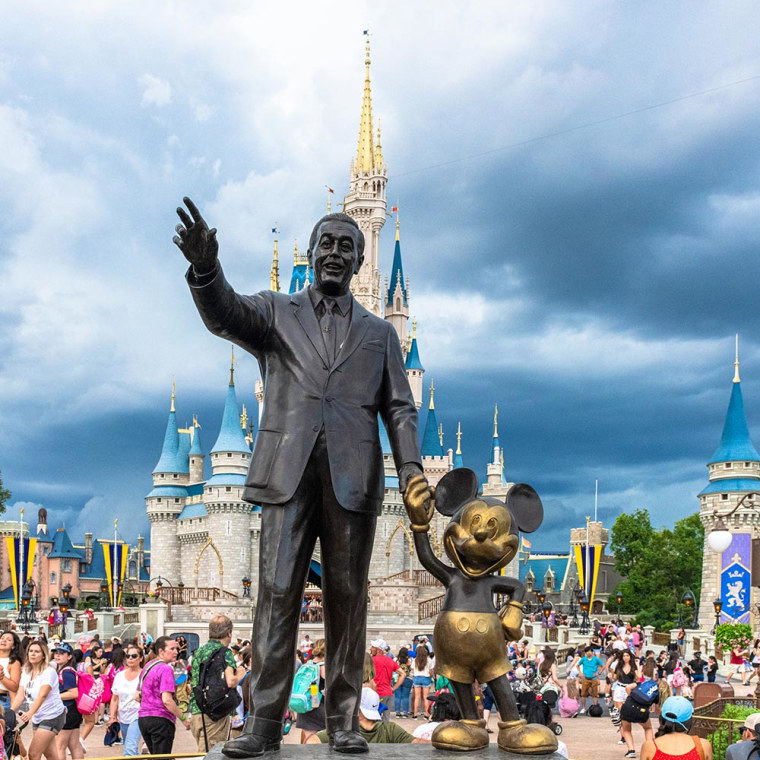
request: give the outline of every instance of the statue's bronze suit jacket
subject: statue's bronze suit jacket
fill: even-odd
[[[379,412],[387,430],[397,470],[405,463],[420,463],[416,409],[407,378],[398,337],[391,324],[370,313],[354,299],[347,336],[332,366],[328,362],[319,323],[306,288],[292,295],[267,290],[251,296],[238,295],[227,282],[220,267],[214,280],[202,286],[195,286],[192,270],[187,274],[193,297],[208,330],[237,344],[258,358],[264,389],[263,412],[243,496],[248,501],[260,504],[282,504],[294,494],[320,431],[324,426],[332,483],[339,504],[348,511],[380,513],[384,491],[383,465],[377,418]]]

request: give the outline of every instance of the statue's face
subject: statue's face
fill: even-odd
[[[339,220],[328,220],[319,227],[315,249],[309,253],[309,260],[314,270],[315,285],[317,290],[327,295],[338,296],[348,292],[352,276],[359,271],[364,258],[358,254],[358,231],[353,225]]]

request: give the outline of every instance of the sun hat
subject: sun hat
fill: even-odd
[[[368,687],[364,687],[362,690],[360,709],[362,713],[367,719],[378,721],[382,719],[379,711],[380,700],[376,692]]]
[[[664,701],[661,710],[661,716],[667,721],[679,724],[683,724],[691,718],[693,713],[693,705],[689,700],[681,696],[671,696]]]
[[[370,646],[382,650],[386,650],[386,642],[382,638],[378,638],[370,641]]]

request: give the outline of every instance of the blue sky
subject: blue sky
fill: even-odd
[[[465,463],[482,473],[488,455],[494,403],[498,403],[507,477],[532,483],[544,499],[548,519],[533,547],[562,548],[569,528],[593,510],[594,480],[599,479],[599,515],[609,523],[621,512],[647,506],[662,525],[696,511],[707,460],[718,443],[733,376],[734,333],[740,333],[743,387],[751,432],[760,440],[760,370],[758,298],[760,234],[760,10],[755,3],[481,2],[465,14],[460,3],[215,3],[9,3],[3,6],[5,41],[0,56],[0,284],[0,467],[15,517],[18,505],[48,507],[51,524],[107,532],[115,515],[127,539],[149,531],[143,502],[160,449],[173,377],[181,422],[199,415],[207,448],[217,436],[228,375],[229,347],[204,331],[183,281],[184,261],[171,243],[177,204],[189,194],[218,229],[225,272],[240,291],[268,287],[273,225],[279,226],[282,270],[286,272],[294,238],[303,250],[312,224],[324,212],[327,184],[343,196],[356,143],[364,73],[362,29],[371,30],[373,104],[389,169],[388,198],[401,206],[402,245],[427,381],[435,378],[437,411],[451,445],[461,420]],[[239,399],[252,409],[256,363],[241,355],[237,373]],[[390,222],[381,237],[383,267],[390,269],[394,233]]]

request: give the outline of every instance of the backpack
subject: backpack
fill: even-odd
[[[587,713],[589,717],[600,718],[603,714],[603,710],[601,706],[597,704],[592,704],[588,709]]]
[[[83,715],[91,715],[97,712],[99,707],[103,700],[103,684],[101,679],[96,679],[88,673],[80,673],[77,680],[78,695],[76,701],[78,711]]]
[[[296,672],[293,681],[293,685],[289,703],[289,709],[293,712],[301,714],[305,713],[313,709],[312,695],[311,688],[313,684],[319,684],[320,676],[320,665],[313,662],[307,662],[300,667]],[[321,702],[322,695],[318,690],[318,698]]]
[[[209,658],[200,665],[197,684],[193,689],[193,695],[197,706],[201,713],[208,716],[213,722],[231,714],[240,703],[241,699],[236,687],[228,687],[225,676],[226,663],[225,658],[228,648],[220,645]]]
[[[659,700],[660,691],[658,682],[653,680],[647,680],[638,685],[630,694],[631,699],[638,704],[646,707],[650,706]]]

